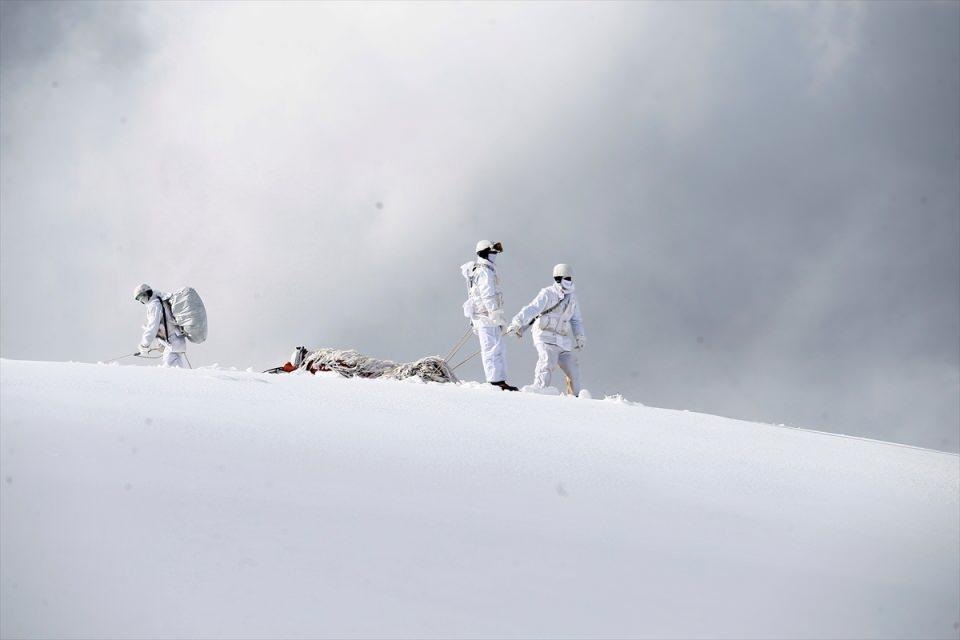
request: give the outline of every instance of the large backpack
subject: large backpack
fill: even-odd
[[[197,292],[192,287],[184,287],[169,295],[166,300],[170,306],[174,322],[191,342],[198,343],[204,342],[207,336],[207,317],[204,304]]]

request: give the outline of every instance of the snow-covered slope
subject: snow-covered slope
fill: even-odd
[[[950,454],[617,402],[503,393],[491,388],[206,370],[184,371],[115,366],[1,361],[0,376],[0,633],[4,637],[599,637],[957,637],[960,618],[960,458]]]

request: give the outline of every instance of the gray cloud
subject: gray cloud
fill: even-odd
[[[344,346],[403,361],[446,350],[466,327],[458,312],[465,288],[457,270],[479,237],[502,239],[506,302],[515,311],[547,283],[555,261],[574,264],[590,340],[582,361],[588,388],[621,393],[650,405],[679,407],[957,450],[960,445],[960,10],[956,3],[644,4],[339,5],[3,3],[0,24],[0,242],[3,357],[96,360],[133,348],[142,311],[128,293],[142,279],[170,289],[187,283],[199,288],[212,312],[212,338],[190,352],[195,363],[264,367],[279,362],[296,344]],[[528,381],[535,356],[529,342],[512,342],[509,353],[513,381]]]

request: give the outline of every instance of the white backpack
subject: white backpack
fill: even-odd
[[[207,317],[204,304],[197,292],[192,287],[184,287],[169,295],[166,299],[170,306],[174,322],[183,332],[187,339],[194,343],[201,343],[205,341],[207,336]]]

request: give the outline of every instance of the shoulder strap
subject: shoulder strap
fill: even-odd
[[[163,323],[165,338],[169,343],[171,339],[170,330],[165,311],[165,300],[158,295],[158,300],[160,304],[163,319]]]
[[[479,262],[476,262],[473,267],[471,271],[471,275],[468,282],[468,290],[473,288],[475,274],[478,268],[482,266]]]
[[[530,326],[539,318],[549,313],[558,307],[567,299],[568,295],[566,293],[556,304],[547,309],[543,311],[532,319],[528,325]]]

